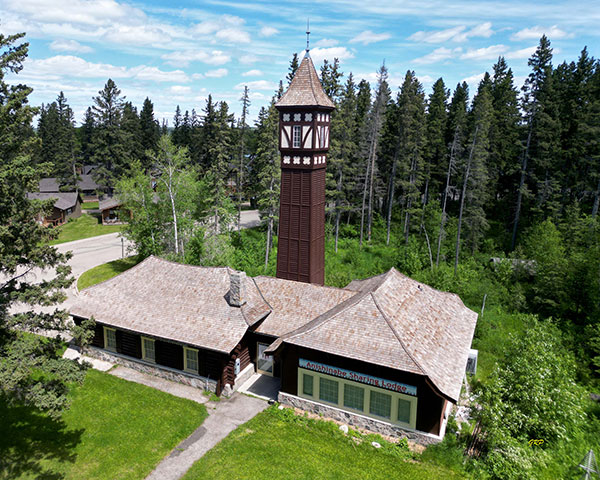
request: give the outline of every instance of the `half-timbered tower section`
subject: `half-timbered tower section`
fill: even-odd
[[[280,218],[276,276],[280,278],[324,285],[325,201],[326,162],[329,145],[330,115],[335,106],[324,92],[311,59],[307,51],[288,89],[276,104],[279,114],[280,125],[279,132],[279,144],[281,156]]]

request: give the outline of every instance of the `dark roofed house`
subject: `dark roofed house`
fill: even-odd
[[[276,105],[280,113],[281,186],[277,278],[261,276],[252,278],[230,269],[186,266],[151,257],[132,269],[108,281],[82,291],[71,312],[76,322],[93,316],[97,323],[92,353],[137,368],[221,393],[236,390],[253,372],[280,378],[279,402],[383,434],[405,436],[423,444],[438,441],[443,437],[449,407],[459,399],[477,317],[456,295],[435,290],[393,270],[365,280],[355,280],[344,288],[324,287],[324,259],[325,166],[329,142],[330,111],[335,107],[322,89],[311,59],[307,52],[289,88]]]
[[[37,192],[33,193],[29,193],[27,198],[34,200],[47,200],[54,199],[55,201],[52,212],[44,217],[39,219],[44,225],[51,225],[55,226],[64,224],[69,218],[78,218],[81,214],[81,205],[82,201],[80,195],[75,192],[54,192],[50,193],[46,192]]]
[[[98,201],[97,191],[101,187],[96,183],[91,174],[83,174],[79,175],[79,179],[77,183],[78,189],[84,201]],[[39,185],[39,191],[42,193],[60,192],[60,185],[58,180],[56,177],[40,178]]]
[[[123,203],[116,197],[109,197],[99,201],[99,208],[101,215],[103,225],[112,225],[125,223],[128,216],[130,217],[131,213],[123,208]]]

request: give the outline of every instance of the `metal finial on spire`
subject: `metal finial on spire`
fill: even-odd
[[[306,32],[307,38],[307,42],[306,51],[308,52],[310,50],[309,45],[309,37],[310,33],[309,24],[309,20],[307,17],[307,28]]]

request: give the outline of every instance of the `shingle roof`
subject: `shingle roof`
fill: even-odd
[[[60,187],[57,177],[49,177],[40,179],[39,184],[39,191],[43,193],[48,192],[60,192]],[[84,174],[79,176],[78,186],[80,190],[94,190],[99,188],[99,185],[93,179],[92,175],[88,174]]]
[[[303,59],[295,74],[289,87],[275,105],[277,107],[306,106],[317,106],[331,108],[336,107],[326,94],[323,89],[309,54],[307,53]]]
[[[342,289],[264,276],[259,276],[254,279],[263,296],[272,308],[272,313],[256,328],[257,332],[275,336],[280,336],[290,332],[304,325],[355,294],[354,292]]]
[[[79,196],[76,192],[53,192],[49,193],[43,192],[36,192],[32,193],[28,193],[28,199],[43,200],[55,199],[54,207],[61,210],[65,210],[75,207]]]
[[[105,199],[104,199],[99,202],[99,210],[101,211],[121,206],[122,202],[118,199],[115,197],[110,197]]]
[[[92,316],[100,323],[131,330],[144,334],[159,337],[226,353],[230,353],[243,337],[249,325],[255,323],[270,311],[253,282],[247,282],[247,303],[240,308],[230,306],[226,296],[230,287],[229,269],[217,267],[199,267],[179,264],[154,257],[149,257],[138,265],[111,279],[82,291],[77,301],[69,311],[73,315],[88,318]]]
[[[454,401],[458,400],[477,318],[477,314],[466,307],[457,295],[439,291],[411,279],[393,269],[386,273],[363,281],[353,281],[345,288],[356,291],[355,296],[294,332],[284,336],[269,348],[274,351],[281,342],[288,343],[427,376],[442,393]]]

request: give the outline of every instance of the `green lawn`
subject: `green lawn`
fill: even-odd
[[[385,445],[380,449],[376,449],[370,444],[374,437],[367,437],[360,445],[340,432],[337,425],[330,422],[311,420],[289,414],[289,409],[280,412],[274,405],[245,424],[240,426],[196,463],[185,476],[185,480],[230,478],[238,480],[307,479],[379,479],[383,480],[396,479],[418,480],[423,479],[458,479],[464,476],[431,462],[426,464],[395,446],[378,440]]]
[[[98,217],[83,213],[79,218],[72,220],[57,228],[58,232],[58,237],[48,243],[52,245],[63,243],[96,236],[120,231],[123,227],[123,225],[103,225]]]
[[[97,266],[83,273],[79,278],[77,282],[78,291],[88,287],[109,279],[123,272],[139,263],[141,259],[136,255],[113,261]]]
[[[90,202],[83,202],[82,205],[82,209],[86,210],[89,209],[98,209],[99,207],[99,202],[97,201],[94,201]]]
[[[72,407],[62,415],[62,420],[55,421],[33,409],[25,407],[9,407],[0,400],[0,479],[75,479],[79,480],[98,479],[143,479],[178,444],[198,427],[207,416],[205,406],[170,395],[145,386],[126,381],[105,373],[90,370],[83,386],[76,387],[72,393]]]

